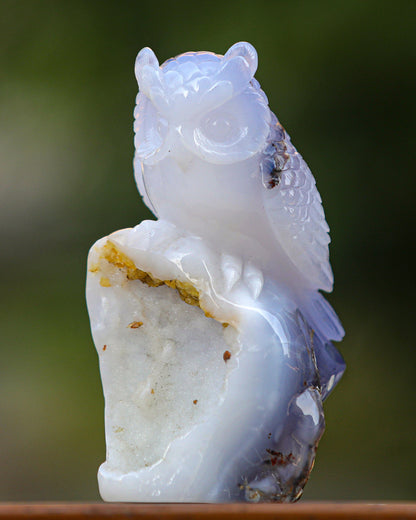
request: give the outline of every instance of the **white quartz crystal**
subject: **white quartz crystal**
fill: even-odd
[[[345,366],[331,340],[340,340],[344,332],[335,313],[318,291],[332,289],[332,274],[328,258],[328,228],[312,174],[267,104],[267,98],[254,78],[258,57],[253,47],[245,42],[233,45],[224,56],[208,53],[186,53],[160,66],[150,48],[140,51],[135,66],[140,89],[135,112],[135,176],[143,199],[159,218],[102,238],[92,247],[88,258],[87,299],[93,337],[98,352],[105,399],[106,459],[99,469],[100,493],[105,501],[290,501],[299,498],[313,464],[316,448],[324,428],[322,402],[341,377]]]

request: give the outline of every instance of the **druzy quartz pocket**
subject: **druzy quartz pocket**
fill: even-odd
[[[257,66],[257,53],[249,43],[234,44],[223,56],[208,52],[189,52],[160,64],[149,47],[139,52],[135,68],[139,89],[135,111],[135,177],[141,196],[157,218],[100,239],[91,249],[88,260],[87,299],[93,337],[98,352],[105,400],[106,461],[101,465],[98,476],[101,495],[107,501],[219,502],[236,501],[292,501],[299,498],[307,481],[324,427],[322,403],[342,376],[345,364],[332,342],[341,340],[344,333],[338,318],[319,290],[332,291],[333,279],[328,255],[329,231],[313,175],[268,105],[268,100],[254,76]]]

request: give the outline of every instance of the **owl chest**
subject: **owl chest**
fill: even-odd
[[[224,219],[231,218],[232,215],[249,211],[260,205],[260,186],[259,177],[256,171],[248,169],[247,165],[231,166],[226,168],[200,161],[190,164],[188,168],[184,170],[177,165],[175,161],[167,160],[145,169],[145,182],[148,195],[160,218],[171,220],[179,213],[186,213],[189,219],[193,216],[210,220],[214,218]]]

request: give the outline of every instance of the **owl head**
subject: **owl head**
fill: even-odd
[[[156,56],[150,48],[141,49],[136,59],[135,70],[139,88],[134,116],[136,158],[143,164],[154,164],[162,160],[177,144],[206,162],[217,164],[228,164],[243,161],[257,154],[265,148],[270,129],[271,114],[266,97],[254,77],[257,67],[257,53],[253,46],[243,41],[232,46],[224,56],[208,52],[189,52],[168,60],[160,66]]]

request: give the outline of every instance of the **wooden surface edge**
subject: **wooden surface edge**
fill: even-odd
[[[122,503],[55,503],[6,503],[0,504],[0,520],[8,518],[15,520],[31,518],[35,520],[46,519],[50,520],[67,518],[73,520],[84,518],[92,520],[108,519],[121,520],[147,519],[170,520],[199,520],[220,519],[235,520],[242,518],[246,520],[270,520],[275,518],[279,520],[293,519],[308,520],[335,520],[348,519],[355,520],[379,518],[384,519],[416,519],[416,503],[314,502],[304,502],[293,504],[180,504],[142,503],[138,504]]]

